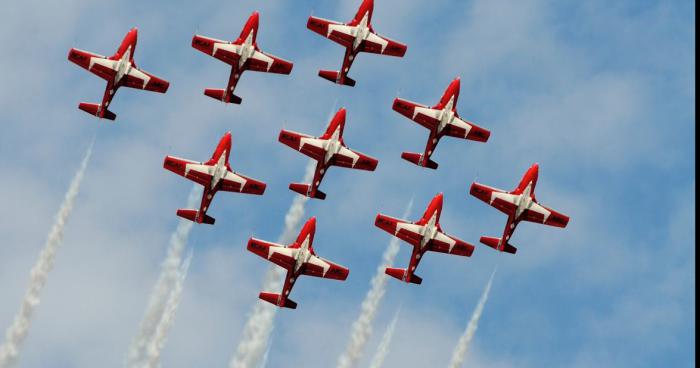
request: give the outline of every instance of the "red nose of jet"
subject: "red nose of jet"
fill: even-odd
[[[257,28],[259,24],[259,13],[256,11],[255,11],[251,14],[250,21],[250,22],[253,27],[257,29]]]
[[[315,233],[316,223],[316,218],[315,216],[308,219],[304,227],[305,228],[306,228],[308,232],[312,234]]]
[[[219,147],[225,148],[228,152],[230,149],[232,142],[232,136],[230,131],[224,134],[219,143]]]
[[[336,118],[339,118],[343,120],[344,121],[346,117],[346,109],[343,107],[341,107],[336,114]]]

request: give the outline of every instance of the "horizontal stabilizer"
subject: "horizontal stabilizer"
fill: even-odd
[[[242,98],[232,93],[226,94],[224,89],[212,89],[208,88],[204,90],[204,94],[215,99],[225,103],[241,104]]]
[[[198,223],[203,223],[212,225],[215,223],[215,219],[205,214],[200,214],[199,211],[192,209],[178,209],[177,214],[178,216],[189,220]]]
[[[305,196],[322,200],[326,198],[326,194],[317,189],[312,193],[310,184],[298,183],[292,183],[289,185],[289,189]]]
[[[388,275],[403,281],[416,284],[421,284],[423,279],[413,274],[412,274],[408,280],[406,278],[406,269],[400,268],[395,268],[387,267],[384,272]]]
[[[512,254],[515,254],[518,249],[506,242],[505,244],[501,245],[501,238],[483,236],[480,238],[480,242],[488,246],[500,251]]]
[[[428,158],[424,158],[422,154],[411,152],[403,152],[401,156],[404,159],[417,165],[422,167],[426,167],[432,169],[437,169],[438,165],[437,163],[433,161]]]
[[[355,86],[356,82],[352,79],[346,76],[343,76],[340,72],[336,71],[326,70],[320,70],[318,74],[321,77],[337,84],[340,84],[350,86],[350,87]]]
[[[282,298],[280,294],[266,292],[262,292],[259,294],[259,298],[270,303],[280,307],[283,307],[292,309],[296,309],[297,303],[287,298]]]
[[[116,120],[116,114],[101,106],[100,104],[92,103],[81,102],[78,107],[82,110],[94,116],[110,120]]]

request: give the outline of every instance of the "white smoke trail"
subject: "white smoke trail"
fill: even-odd
[[[462,366],[471,341],[478,327],[478,323],[488,298],[494,275],[495,275],[496,269],[494,269],[474,311],[463,334],[460,338],[454,350],[450,363],[448,367],[453,368],[458,368]]]
[[[140,367],[145,364],[148,356],[147,350],[155,335],[157,327],[166,311],[166,306],[174,287],[181,274],[180,269],[182,262],[182,254],[187,243],[187,239],[193,225],[192,221],[181,219],[176,230],[171,236],[166,258],[161,265],[161,272],[151,294],[147,308],[137,334],[132,341],[128,353],[126,365],[130,367]],[[202,188],[195,184],[190,192],[187,203],[187,207],[193,207],[201,196]]]
[[[269,303],[258,300],[253,309],[244,327],[243,336],[230,362],[230,368],[245,368],[258,367],[267,348],[269,336],[271,332],[277,308]],[[296,195],[285,217],[285,227],[277,242],[285,244],[294,240],[300,222],[304,215],[304,208],[309,197]],[[278,266],[274,265],[268,269],[263,283],[262,290],[276,290],[281,288],[283,272]],[[313,179],[315,168],[314,160],[308,162],[303,181],[308,182]]]
[[[44,247],[30,273],[30,282],[19,311],[5,334],[6,340],[0,347],[0,367],[4,368],[13,366],[16,362],[21,346],[27,335],[31,322],[31,318],[36,307],[40,302],[40,293],[46,283],[49,273],[53,267],[55,256],[57,248],[62,244],[64,228],[71,212],[89,161],[94,143],[94,138],[83,159],[77,172],[73,178],[66,193],[53,225],[49,233]]]
[[[164,313],[160,321],[156,327],[154,336],[147,349],[148,359],[147,367],[155,368],[160,366],[160,357],[167,338],[167,335],[174,321],[181,298],[183,289],[183,285],[186,278],[192,257],[192,251],[190,251],[187,257],[183,262],[179,270],[179,276],[176,281],[166,303]]]
[[[269,343],[268,346],[264,354],[261,362],[258,368],[266,368],[267,363],[271,347],[271,346]]]
[[[269,350],[268,341],[272,329],[277,308],[268,303],[258,300],[255,305],[244,327],[243,335],[229,364],[230,368],[250,368],[259,366],[265,354]],[[304,215],[305,205],[309,198],[305,196],[295,196],[292,203],[285,216],[285,227],[277,242],[284,244],[291,242],[296,234],[299,223]],[[262,290],[276,290],[282,287],[282,281],[283,271],[273,264],[268,270],[263,281]],[[309,161],[306,167],[303,182],[309,182],[313,179],[315,168],[314,161]],[[335,112],[339,100],[336,99],[326,120],[330,120]]]
[[[369,368],[381,368],[383,364],[385,358],[388,351],[389,346],[393,337],[394,330],[397,322],[400,311],[397,311],[392,320],[390,324],[385,332],[374,356],[370,364]]]
[[[380,303],[385,293],[387,280],[387,276],[384,269],[391,266],[399,250],[399,238],[393,237],[383,255],[382,263],[377,268],[376,273],[371,281],[371,286],[362,303],[360,314],[353,324],[351,330],[350,340],[345,350],[338,360],[337,368],[349,368],[355,366],[361,357],[364,348],[372,333],[372,323],[374,319]],[[413,197],[409,202],[402,217],[405,218],[409,216],[413,203]]]

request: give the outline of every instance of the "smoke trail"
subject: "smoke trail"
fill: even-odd
[[[257,301],[244,328],[243,336],[230,362],[230,368],[247,368],[259,366],[266,349],[270,333],[272,329],[277,307],[262,301]],[[305,204],[309,198],[305,196],[295,196],[291,206],[285,216],[285,228],[276,242],[284,244],[291,242],[296,234],[299,224],[303,217]],[[268,269],[263,283],[262,290],[276,290],[282,287],[283,270],[274,265]],[[315,168],[314,160],[308,162],[303,181],[308,182],[313,179]]]
[[[180,269],[182,262],[182,254],[187,243],[187,239],[193,225],[190,220],[181,219],[176,230],[171,236],[166,258],[161,265],[161,272],[150,297],[148,305],[138,331],[130,346],[126,366],[135,367],[144,364],[148,355],[147,350],[155,335],[157,327],[166,311],[166,306],[174,287],[181,274]],[[187,207],[194,207],[201,194],[201,188],[196,184],[190,192],[187,203]]]
[[[452,368],[458,368],[462,366],[463,362],[471,341],[478,327],[478,323],[488,298],[494,275],[495,275],[496,269],[494,269],[484,290],[481,296],[463,335],[460,338],[453,352],[452,358],[449,367]]]
[[[362,303],[360,314],[353,324],[351,330],[350,340],[345,350],[338,360],[337,368],[346,368],[355,367],[362,355],[363,350],[372,332],[372,324],[380,303],[386,290],[387,276],[384,271],[386,267],[390,267],[393,263],[395,257],[399,250],[399,239],[393,236],[388,246],[384,253],[382,262],[377,268],[376,273],[371,281],[371,286]],[[409,216],[413,203],[413,197],[409,202],[402,217],[405,218]]]
[[[268,344],[268,346],[262,358],[262,360],[258,368],[266,368],[267,363],[269,354],[271,348],[271,344]]]
[[[181,299],[183,289],[183,285],[186,278],[192,257],[192,251],[190,251],[187,257],[183,262],[179,269],[179,276],[176,281],[166,303],[164,313],[160,321],[156,327],[154,336],[148,347],[148,362],[147,367],[154,368],[159,367],[160,363],[160,355],[167,339],[167,335],[174,320],[179,303]]]
[[[20,348],[28,333],[34,309],[40,302],[40,293],[46,282],[53,265],[57,248],[61,245],[65,226],[72,209],[91,155],[94,142],[94,137],[76,173],[70,184],[52,227],[49,233],[44,247],[30,273],[30,282],[19,311],[10,326],[6,331],[6,340],[0,347],[0,367],[4,368],[12,366],[16,363]]]
[[[393,335],[400,311],[397,311],[392,320],[390,324],[385,332],[374,356],[370,364],[370,368],[381,368],[389,348]]]
[[[229,364],[230,368],[250,368],[259,366],[265,353],[269,349],[268,342],[277,308],[267,303],[258,300],[255,305],[244,327],[243,335]],[[277,242],[285,244],[293,240],[299,224],[304,214],[305,205],[308,200],[307,196],[295,196],[292,203],[285,216],[285,227]],[[282,281],[283,271],[273,264],[268,270],[263,281],[262,290],[276,290],[282,287]],[[306,167],[303,182],[309,182],[313,180],[315,165],[313,161],[309,161]],[[336,111],[338,100],[336,99],[326,121],[330,120]]]

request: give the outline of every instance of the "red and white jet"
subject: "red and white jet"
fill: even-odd
[[[385,273],[393,277],[408,283],[421,284],[422,279],[414,274],[420,260],[427,251],[431,251],[469,257],[473,254],[474,246],[457,238],[444,233],[439,223],[443,202],[443,194],[439,192],[431,201],[422,217],[416,223],[390,217],[382,214],[378,214],[375,221],[376,226],[414,246],[409,264],[407,269],[386,267]]]
[[[107,109],[118,88],[122,86],[156,92],[165,93],[169,86],[169,82],[143,71],[136,66],[133,58],[137,41],[137,28],[133,28],[126,35],[116,53],[110,57],[104,56],[73,48],[69,52],[67,59],[107,81],[107,85],[101,104],[81,102],[78,107],[82,110],[97,117],[112,120],[116,119],[116,114]]]
[[[487,203],[493,207],[508,215],[508,219],[504,231],[503,236],[499,238],[482,236],[480,242],[499,251],[515,254],[517,250],[514,246],[508,243],[516,227],[521,220],[543,224],[562,228],[566,227],[569,221],[569,217],[539,204],[535,197],[535,187],[537,182],[539,166],[535,162],[527,171],[519,184],[513,191],[509,192],[487,186],[474,182],[470,188],[470,194]]]
[[[430,107],[398,98],[394,100],[392,109],[430,130],[429,136],[424,153],[402,152],[402,158],[419,166],[436,169],[439,165],[430,159],[440,139],[445,135],[453,137],[482,142],[486,142],[490,135],[489,131],[478,126],[473,123],[463,119],[458,115],[456,107],[460,89],[460,79],[456,78],[448,86],[439,102],[435,105]]]
[[[346,110],[342,107],[335,115],[329,124],[324,134],[320,137],[315,137],[304,134],[286,130],[281,130],[278,140],[288,146],[308,156],[317,161],[314,177],[311,184],[297,183],[290,183],[289,188],[298,193],[312,198],[325,199],[326,195],[318,189],[324,175],[330,166],[337,166],[370,171],[374,171],[378,163],[378,160],[359,152],[350,149],[344,144],[343,136],[346,114]]]
[[[346,49],[341,71],[320,70],[318,75],[335,83],[350,86],[354,86],[356,82],[346,75],[358,53],[365,52],[394,56],[403,57],[407,49],[406,45],[379,35],[373,29],[371,22],[374,4],[374,0],[364,0],[354,18],[348,23],[342,23],[311,16],[307,23],[307,28],[345,47]]]
[[[348,269],[317,256],[312,245],[316,226],[316,217],[311,217],[304,225],[295,242],[287,246],[252,238],[248,242],[247,249],[256,254],[286,269],[287,273],[281,294],[266,292],[260,292],[259,298],[280,307],[295,309],[298,304],[288,298],[292,288],[299,276],[304,275],[339,280],[345,280],[349,273]]]
[[[220,140],[211,158],[207,161],[202,163],[170,156],[165,157],[163,167],[177,174],[202,185],[204,189],[200,209],[177,209],[177,215],[198,223],[214,224],[215,219],[206,214],[213,197],[219,190],[223,191],[262,195],[266,188],[267,184],[232,171],[228,161],[231,149],[231,133],[227,132]]]
[[[263,52],[259,48],[256,41],[259,23],[259,12],[253,12],[244,26],[238,38],[231,42],[195,35],[192,40],[192,47],[204,53],[231,65],[230,77],[226,89],[205,89],[204,94],[208,96],[226,103],[240,104],[242,100],[239,96],[234,95],[234,90],[242,74],[246,70],[283,74],[290,74],[293,64],[285,60]]]

